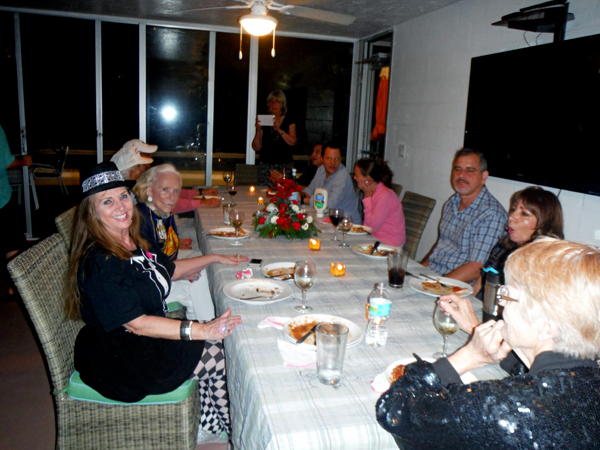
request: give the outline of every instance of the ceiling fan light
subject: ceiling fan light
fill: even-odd
[[[249,33],[255,36],[263,36],[271,32],[276,28],[277,24],[277,20],[271,16],[260,14],[256,14],[252,13],[240,17],[239,21],[244,29]]]

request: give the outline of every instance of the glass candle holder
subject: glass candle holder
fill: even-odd
[[[258,200],[258,204],[263,205],[264,203],[264,199],[263,197],[259,197]]]
[[[345,275],[346,268],[345,264],[344,264],[340,262],[332,262],[330,265],[330,273],[335,277],[340,277]]]
[[[321,242],[320,239],[312,238],[310,238],[309,241],[309,246],[310,250],[317,251],[319,251],[321,246]]]
[[[255,192],[255,188],[254,186],[250,186],[249,190],[250,194],[254,194]]]

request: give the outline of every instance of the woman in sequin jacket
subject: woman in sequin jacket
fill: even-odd
[[[377,419],[382,427],[393,434],[398,446],[404,450],[421,449],[557,449],[591,449],[600,446],[600,372],[596,361],[600,348],[600,249],[591,246],[548,238],[542,238],[515,251],[508,259],[505,270],[508,291],[506,296],[515,301],[505,301],[504,320],[486,322],[477,327],[470,342],[452,355],[432,364],[422,361],[407,366],[404,376],[397,380],[379,399],[376,406]],[[470,370],[505,358],[512,348],[529,370],[527,374],[463,385],[459,376]]]

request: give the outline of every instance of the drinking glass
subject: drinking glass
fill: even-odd
[[[460,329],[459,325],[447,312],[443,311],[436,301],[436,306],[434,311],[433,320],[434,325],[437,330],[443,337],[443,349],[441,353],[439,352],[434,353],[433,356],[436,359],[443,357],[447,357],[446,348],[447,341],[448,337],[456,332]]]
[[[223,179],[228,185],[233,179],[233,173],[230,171],[224,171],[223,174]]]
[[[235,205],[237,204],[233,201],[233,197],[238,193],[238,186],[236,186],[233,182],[229,182],[227,186],[227,190],[231,198],[232,204]]]
[[[238,242],[239,230],[244,222],[245,216],[243,211],[234,210],[230,214],[230,220],[231,224],[235,227],[236,234],[236,238],[235,242],[230,245],[237,246],[242,246],[243,244]]]
[[[339,209],[331,208],[328,211],[329,217],[334,227],[334,236],[332,240],[333,241],[339,241],[339,239],[337,239],[336,231],[338,226],[341,219],[344,215],[344,213],[343,209]]]
[[[345,235],[352,229],[353,225],[353,220],[352,216],[348,214],[344,214],[342,218],[339,223],[338,228],[341,231],[343,235],[342,244],[339,244],[343,247],[350,247],[349,245],[345,244]]]
[[[317,278],[317,272],[315,263],[311,261],[299,261],[295,263],[294,276],[294,280],[296,284],[302,291],[302,301],[301,305],[296,306],[295,310],[299,312],[309,312],[313,310],[313,308],[306,305],[306,291],[313,286]]]

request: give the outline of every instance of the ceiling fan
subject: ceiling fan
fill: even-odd
[[[239,18],[239,22],[244,29],[251,34],[257,36],[262,36],[267,34],[274,30],[278,23],[276,19],[268,14],[268,10],[277,11],[283,14],[321,21],[341,25],[351,25],[355,20],[354,16],[295,5],[288,5],[270,0],[233,0],[244,5],[238,5],[198,8],[180,11],[176,11],[179,13],[220,9],[250,9],[252,13],[244,15]]]

